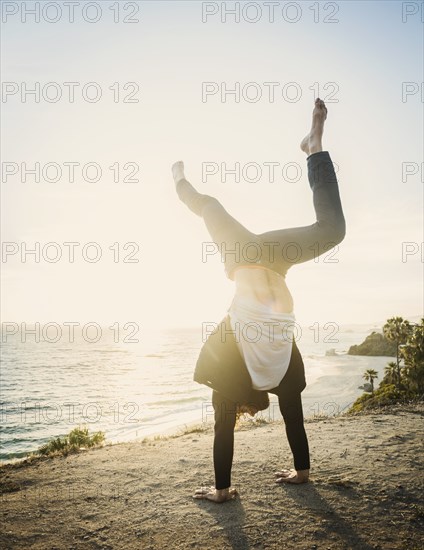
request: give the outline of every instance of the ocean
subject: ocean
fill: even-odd
[[[87,426],[91,432],[104,430],[107,441],[113,442],[134,440],[157,434],[174,432],[187,425],[214,421],[210,389],[191,380],[203,337],[201,328],[142,331],[138,343],[115,342],[111,331],[95,343],[78,336],[72,343],[61,338],[57,342],[39,341],[27,334],[23,343],[19,334],[3,337],[2,350],[0,407],[1,415],[1,444],[0,461],[5,462],[23,457],[54,437],[64,435],[77,426]],[[358,387],[364,383],[362,375],[370,367],[380,374],[375,383],[376,388],[383,375],[385,365],[394,358],[355,356],[346,355],[350,345],[361,343],[376,327],[343,326],[334,334],[329,330],[319,333],[310,327],[302,327],[295,340],[304,358],[307,386],[302,395],[305,418],[321,414],[336,414],[347,409],[362,392]],[[269,420],[281,419],[276,395],[269,394],[271,406],[257,415]],[[336,355],[326,355],[332,347]]]

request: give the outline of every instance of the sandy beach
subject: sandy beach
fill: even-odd
[[[216,549],[393,549],[418,550],[424,547],[423,468],[424,404],[398,406],[384,412],[308,420],[306,424],[311,454],[311,482],[301,485],[277,485],[274,481],[274,470],[292,466],[292,456],[285,436],[283,423],[278,422],[253,425],[245,420],[236,431],[233,482],[240,494],[235,500],[221,504],[191,498],[194,488],[214,483],[212,463],[213,424],[208,423],[202,432],[196,431],[182,435],[112,445],[63,457],[47,458],[1,467],[2,502],[0,546],[5,549],[33,548],[38,549],[86,548],[101,549]]]

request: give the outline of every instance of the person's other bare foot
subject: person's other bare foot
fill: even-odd
[[[213,486],[209,487],[211,488],[202,487],[196,490],[192,498],[199,499],[205,499],[210,500],[214,502],[221,503],[235,498],[237,494],[237,490],[233,488],[229,488],[218,490]]]
[[[303,139],[301,142],[300,147],[303,152],[305,152],[309,157],[309,132]]]
[[[175,184],[177,185],[177,184],[181,179],[185,179],[184,168],[184,163],[181,161],[176,161],[172,166],[172,172]]]
[[[297,471],[293,469],[288,470],[283,470],[275,472],[276,478],[276,483],[295,483],[293,484],[307,483],[309,479],[309,470],[303,470]]]
[[[313,111],[311,132],[305,136],[300,145],[301,150],[305,152],[308,156],[317,152],[322,151],[322,139],[324,128],[324,123],[327,117],[327,109],[323,100],[317,98],[315,102],[315,106]]]

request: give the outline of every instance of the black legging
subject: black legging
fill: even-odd
[[[310,469],[309,447],[304,425],[301,394],[306,384],[303,360],[295,342],[293,342],[292,354],[288,370],[278,387],[267,391],[277,395],[279,399],[279,407],[285,423],[286,434],[294,459],[294,466],[296,470],[303,470]],[[213,455],[215,475],[215,489],[223,489],[231,486],[231,473],[234,450],[234,430],[236,419],[236,403],[223,397],[220,393],[213,391],[212,396],[212,401],[215,413]]]
[[[317,220],[311,225],[274,230],[259,234],[253,233],[231,216],[217,199],[209,195],[201,194],[185,179],[178,180],[176,188],[179,198],[196,214],[202,217],[208,231],[214,242],[218,245],[227,275],[230,279],[234,279],[234,271],[237,266],[258,262],[257,258],[258,254],[262,264],[284,276],[291,266],[313,259],[340,243],[345,237],[345,222],[337,179],[332,161],[328,151],[321,151],[307,156],[308,178],[313,194],[313,204]],[[246,250],[246,253],[236,255],[233,250]],[[253,254],[252,262],[247,258],[247,254]],[[258,253],[255,257],[255,249]]]

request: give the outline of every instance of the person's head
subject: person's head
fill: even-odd
[[[236,412],[237,419],[243,414],[248,414],[253,417],[254,417],[258,410],[253,404],[244,404],[242,405],[238,405],[237,408],[237,414]]]

